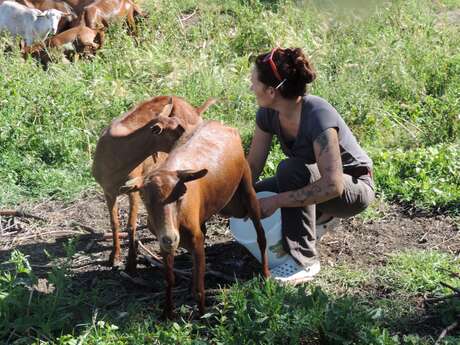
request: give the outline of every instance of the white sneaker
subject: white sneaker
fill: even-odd
[[[318,240],[327,232],[332,230],[337,227],[340,223],[340,222],[339,218],[333,217],[332,217],[326,221],[321,223],[321,224],[316,223],[316,239]]]
[[[320,272],[320,264],[319,260],[316,260],[307,267],[300,266],[290,255],[289,259],[284,263],[278,266],[271,270],[271,277],[280,282],[285,282],[290,284],[295,285],[309,281],[311,281],[316,274]]]

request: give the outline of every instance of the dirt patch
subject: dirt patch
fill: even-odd
[[[58,257],[66,255],[62,243],[71,238],[78,236],[77,249],[82,255],[87,254],[95,255],[102,261],[107,260],[111,249],[111,239],[103,240],[101,234],[111,232],[104,197],[99,193],[83,194],[77,201],[66,204],[54,201],[46,201],[37,204],[24,206],[24,210],[31,214],[44,218],[44,221],[27,218],[5,217],[0,218],[0,261],[4,261],[9,257],[12,250],[17,249],[28,255],[31,262],[39,266],[48,264],[50,260],[44,253],[44,249]],[[460,255],[460,234],[458,221],[446,216],[409,216],[398,206],[392,206],[385,211],[384,217],[376,221],[365,221],[355,218],[343,220],[336,230],[325,235],[319,243],[322,263],[326,265],[335,265],[341,263],[353,263],[361,265],[375,265],[392,252],[407,249],[438,249],[456,255]],[[206,249],[211,264],[217,264],[224,261],[224,257],[229,256],[236,260],[231,265],[242,266],[239,274],[247,275],[248,265],[238,264],[239,260],[251,262],[255,261],[245,249],[233,241],[231,234],[228,229],[228,220],[217,216],[207,222]],[[145,227],[138,232],[139,237],[154,253],[159,253],[155,238]],[[120,215],[122,226],[126,226],[127,214],[127,197],[120,197]],[[146,211],[141,209],[138,223],[141,228],[146,225]],[[123,242],[123,254],[127,252],[127,238]],[[86,228],[93,229],[97,236]]]
[[[440,215],[434,216],[420,216],[408,215],[404,210],[397,206],[392,206],[385,211],[385,216],[377,221],[364,222],[355,218],[342,220],[341,225],[336,231],[328,233],[321,239],[320,250],[323,262],[329,265],[334,265],[340,263],[352,263],[363,266],[381,265],[387,256],[393,252],[412,249],[435,249],[447,252],[456,256],[460,255],[460,237],[459,224],[452,218]]]
[[[15,217],[1,217],[0,222],[0,262],[5,262],[10,256],[12,251],[16,249],[25,254],[39,275],[48,271],[52,264],[53,260],[66,257],[66,243],[74,238],[76,253],[73,257],[72,270],[77,273],[104,271],[111,270],[106,266],[112,246],[111,238],[104,239],[102,235],[110,233],[110,225],[106,206],[102,193],[83,194],[77,201],[66,204],[61,202],[47,201],[38,204],[23,206],[27,213],[44,218],[44,221],[27,218]],[[235,275],[239,279],[247,279],[258,273],[260,266],[243,247],[234,242],[228,228],[228,220],[217,216],[207,222],[206,247],[206,255],[209,267],[231,277]],[[145,228],[146,220],[146,211],[142,208],[137,222],[141,229],[137,232],[137,236],[148,249],[159,255],[159,247],[153,234]],[[191,266],[191,256],[184,250],[180,249],[177,254],[175,266],[181,268]],[[120,216],[122,227],[125,227],[128,216],[128,197],[120,197]],[[141,270],[151,266],[139,255],[139,266]],[[128,240],[126,237],[122,242],[122,254],[126,257]],[[161,275],[153,280],[163,279],[160,270],[153,270],[154,275]],[[216,283],[226,282],[220,280],[216,278]]]
[[[83,195],[75,201],[67,204],[53,200],[23,207],[27,212],[47,219],[43,221],[29,218],[1,217],[0,222],[0,262],[4,263],[16,248],[27,256],[36,275],[44,278],[56,262],[65,258],[69,250],[69,240],[73,241],[74,254],[71,261],[71,270],[74,275],[73,283],[76,289],[90,289],[101,282],[109,287],[99,301],[107,309],[113,307],[120,308],[127,296],[148,302],[163,292],[164,288],[163,274],[160,268],[151,266],[143,255],[139,255],[137,284],[133,284],[120,270],[113,270],[106,265],[112,247],[111,239],[104,240],[102,235],[111,231],[103,195],[93,192]],[[436,249],[450,253],[458,257],[460,253],[460,237],[459,224],[447,216],[409,216],[395,205],[385,211],[385,216],[377,221],[364,221],[356,218],[343,220],[337,230],[328,233],[320,240],[319,247],[323,268],[343,264],[349,264],[363,269],[382,266],[392,252],[410,249]],[[228,228],[228,220],[220,217],[213,217],[207,224],[206,252],[207,268],[206,283],[208,304],[212,303],[214,288],[229,286],[235,279],[244,281],[261,273],[261,266],[244,247],[234,242]],[[189,289],[190,278],[177,276],[176,304],[194,305]],[[154,253],[159,254],[159,248],[154,236],[145,228],[138,232],[138,237],[146,247]],[[175,260],[175,267],[190,272],[192,256],[180,249]],[[127,198],[122,196],[120,211],[123,227],[127,219]],[[138,223],[142,228],[146,223],[146,212],[142,208]],[[123,256],[127,255],[127,238],[122,243]]]

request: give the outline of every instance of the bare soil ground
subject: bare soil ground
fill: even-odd
[[[45,219],[41,221],[30,218],[12,217],[0,217],[0,263],[4,263],[9,258],[12,251],[16,249],[27,255],[36,275],[45,277],[57,260],[63,259],[66,255],[64,244],[71,238],[75,238],[77,253],[73,256],[71,268],[78,286],[89,288],[102,281],[113,288],[107,289],[105,296],[101,296],[102,307],[109,308],[123,302],[126,296],[136,296],[141,299],[149,300],[154,296],[160,296],[164,288],[162,270],[157,267],[152,267],[144,257],[145,252],[140,250],[138,269],[139,275],[135,283],[118,270],[113,270],[106,265],[111,249],[111,239],[104,239],[102,234],[110,232],[110,228],[106,206],[102,194],[92,192],[82,196],[76,200],[67,204],[54,201],[46,201],[36,204],[23,206],[25,211]],[[399,206],[389,206],[384,212],[384,217],[376,221],[365,221],[358,219],[343,220],[337,230],[326,234],[319,243],[319,248],[323,267],[345,264],[362,268],[382,266],[392,252],[410,249],[436,249],[450,253],[458,257],[460,253],[460,233],[459,224],[453,219],[446,216],[430,216],[410,215]],[[260,273],[260,265],[244,247],[233,241],[231,234],[228,229],[228,220],[220,217],[214,217],[207,224],[206,254],[208,269],[212,273],[206,275],[206,288],[209,289],[208,305],[212,299],[213,288],[229,286],[236,279],[244,281]],[[188,289],[190,281],[179,276],[177,280],[177,304],[185,303],[189,305],[194,304]],[[138,238],[154,253],[159,254],[159,248],[154,236],[145,228],[138,232]],[[179,251],[175,263],[176,268],[189,270],[191,266],[191,256],[184,251]],[[125,226],[127,218],[127,197],[121,197],[120,216]],[[138,223],[141,227],[146,224],[146,213],[142,208]],[[123,256],[127,255],[127,239],[123,239]]]

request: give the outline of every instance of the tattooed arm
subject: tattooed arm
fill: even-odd
[[[320,134],[314,142],[314,150],[321,178],[317,181],[300,189],[283,193],[282,192],[281,207],[295,207],[304,206],[312,204],[317,204],[334,198],[342,194],[343,190],[343,186],[342,165],[339,146],[337,130],[330,128]]]
[[[330,128],[320,134],[314,142],[314,150],[321,178],[315,182],[300,189],[281,193],[273,197],[262,199],[260,201],[261,210],[264,217],[271,215],[277,208],[286,207],[298,207],[316,204],[332,199],[342,194],[343,190],[343,178],[342,167],[337,130]]]

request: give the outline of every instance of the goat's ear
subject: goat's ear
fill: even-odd
[[[170,118],[170,117],[159,116],[159,117],[153,120],[152,123],[151,129],[154,134],[160,134],[165,130],[175,130],[180,129],[183,133],[185,130],[185,126],[181,120],[175,117]]]
[[[185,194],[187,190],[187,187],[186,187],[184,182],[183,181],[179,181],[175,186],[168,197],[163,200],[163,204],[167,204],[173,202],[175,202],[182,198]]]
[[[208,170],[206,169],[202,169],[200,170],[178,170],[177,173],[178,178],[183,182],[187,182],[195,180],[205,176],[208,172]]]
[[[160,116],[168,117],[170,116],[173,109],[173,106],[172,97],[169,97],[168,103],[165,105],[159,115]]]
[[[137,177],[127,181],[124,185],[119,188],[120,195],[121,194],[125,194],[137,191],[141,188],[143,187],[143,177]]]

